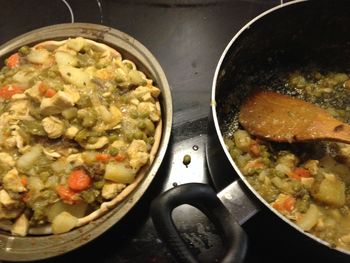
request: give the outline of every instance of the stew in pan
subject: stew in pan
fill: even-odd
[[[231,127],[224,136],[226,144],[232,157],[247,180],[258,193],[275,209],[304,230],[328,242],[332,246],[350,250],[350,145],[333,142],[278,143],[263,140],[253,137],[236,122]],[[308,69],[286,73],[282,78],[282,85],[294,96],[316,104],[325,109],[334,117],[344,122],[349,122],[350,118],[350,81],[349,74],[342,72],[325,72],[313,69]]]

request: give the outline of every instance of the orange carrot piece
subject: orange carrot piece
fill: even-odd
[[[103,153],[98,153],[95,158],[97,158],[95,159],[104,163],[107,163],[110,159],[111,156],[109,154]]]
[[[114,157],[115,160],[120,162],[121,161],[125,160],[126,157],[125,154],[119,153],[115,156]]]
[[[50,88],[48,88],[47,91],[46,91],[44,96],[49,98],[53,97],[56,93],[56,91],[54,89]]]
[[[293,196],[289,196],[284,202],[283,205],[286,211],[287,210],[289,212],[291,212],[295,207],[296,200]]]
[[[295,207],[296,199],[292,196],[285,196],[284,198],[278,199],[274,202],[272,206],[277,210],[281,212],[292,212]]]
[[[72,171],[68,178],[68,185],[71,190],[76,191],[82,191],[88,189],[92,184],[92,180],[91,178],[84,170],[80,169],[81,170],[76,170]]]
[[[296,167],[292,172],[288,174],[288,176],[294,179],[299,180],[303,177],[306,178],[311,177],[311,175],[310,171],[304,168],[300,167]]]
[[[7,63],[6,63],[9,68],[11,69],[19,65],[20,59],[20,57],[18,53],[16,53],[12,54],[7,60]]]
[[[78,202],[77,193],[76,193],[70,189],[63,185],[59,185],[56,187],[56,191],[63,202],[70,204],[74,204]]]
[[[25,177],[21,177],[21,183],[23,186],[27,186],[28,182],[27,178]]]
[[[250,145],[249,147],[249,151],[252,155],[256,157],[260,156],[260,147],[257,141],[253,140],[252,140]]]
[[[46,92],[48,88],[46,84],[42,82],[41,82],[38,87],[38,89],[41,95],[45,95]]]
[[[24,91],[25,90],[15,85],[6,85],[0,88],[0,97],[6,99],[11,99],[13,95],[23,93]]]

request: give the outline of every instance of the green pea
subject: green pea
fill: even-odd
[[[23,55],[28,55],[30,52],[30,47],[26,46],[22,46],[19,50],[19,53]]]
[[[153,135],[155,131],[155,126],[153,122],[149,119],[145,119],[144,122],[145,120],[145,126],[146,124],[145,131],[148,136],[149,135]]]
[[[191,156],[187,154],[183,157],[183,163],[186,167],[187,166],[190,164],[191,160]]]
[[[133,135],[134,139],[142,139],[144,134],[143,132],[138,130],[139,131],[135,131]]]
[[[73,107],[66,109],[61,112],[63,113],[61,113],[64,118],[68,120],[74,119],[77,115],[77,110],[78,112],[77,108]]]
[[[147,143],[151,145],[153,145],[155,141],[154,137],[148,137],[147,139]]]
[[[126,136],[126,140],[129,142],[132,142],[134,138],[132,133],[128,133],[124,136]]]
[[[146,127],[146,125],[144,121],[143,120],[139,120],[137,124],[138,128],[141,129],[145,129]]]
[[[102,189],[104,185],[105,181],[104,183],[104,180],[100,180],[102,181],[96,181],[93,185],[94,188],[97,189]]]
[[[138,113],[136,109],[132,109],[131,108],[130,113],[131,118],[135,119],[138,118]]]
[[[119,150],[118,149],[114,147],[111,147],[108,149],[108,153],[113,156],[118,154]]]

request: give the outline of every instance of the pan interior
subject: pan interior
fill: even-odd
[[[347,29],[350,19],[346,11],[350,6],[350,2],[339,1],[335,4],[328,1],[308,1],[285,6],[260,17],[246,27],[234,39],[227,50],[219,67],[216,82],[215,96],[217,116],[221,132],[224,138],[232,138],[234,132],[240,127],[238,121],[238,114],[240,106],[250,92],[257,89],[270,90],[296,97],[309,101],[323,107],[334,107],[340,109],[346,109],[350,104],[348,90],[344,91],[345,95],[340,98],[332,95],[321,96],[317,98],[310,96],[302,90],[296,89],[288,83],[291,73],[298,72],[307,77],[312,78],[313,72],[318,72],[323,75],[336,72],[342,72],[349,76],[350,68],[349,54],[350,50],[350,35]],[[272,145],[275,149],[280,150],[285,148],[297,153],[305,151],[317,153],[321,153],[327,145],[322,143],[315,144],[309,143],[301,145],[296,144],[292,145],[287,144]],[[230,174],[221,174],[221,176],[233,176]],[[340,249],[338,250],[348,253],[350,252]],[[245,177],[241,176],[246,183]]]

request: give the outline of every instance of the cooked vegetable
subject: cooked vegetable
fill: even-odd
[[[59,234],[67,232],[74,228],[78,222],[78,219],[69,213],[65,211],[63,211],[53,219],[52,224],[52,230],[54,234]]]
[[[12,54],[7,60],[6,65],[11,69],[19,65],[20,59],[20,57],[18,53],[14,53],[16,54]]]
[[[37,144],[29,149],[30,150],[26,152],[17,160],[16,164],[19,169],[24,170],[29,170],[40,157],[42,153],[42,149],[41,145]]]
[[[345,203],[346,199],[345,188],[345,183],[339,180],[333,175],[329,175],[323,179],[320,183],[319,185],[315,186],[314,191],[311,191],[312,196],[317,200],[326,204],[327,205],[329,205],[337,207],[342,207]]]
[[[0,88],[0,97],[6,99],[11,99],[13,95],[23,93],[24,91],[23,89],[13,84],[11,85],[6,85]]]
[[[255,190],[277,211],[295,223],[302,229],[336,246],[350,250],[349,220],[350,198],[350,145],[341,143],[320,142],[293,144],[284,144],[272,143],[256,138],[238,126],[238,129],[230,130],[223,138],[232,157],[242,173]],[[332,72],[326,73],[321,73],[313,69],[303,72],[298,71],[284,76],[286,80],[285,84],[291,91],[305,99],[318,104],[327,110],[336,118],[344,122],[349,122],[350,118],[349,98],[350,94],[349,86],[350,86],[349,74]]]
[[[92,180],[88,174],[83,170],[81,169],[77,170],[75,170],[71,172],[68,178],[68,185],[70,189],[77,192],[82,191],[87,189],[91,186],[92,182]]]
[[[6,219],[12,226],[11,232],[15,235],[26,235],[30,228],[36,228],[35,233],[51,226],[53,234],[64,233],[97,217],[105,211],[104,202],[111,201],[115,205],[128,195],[117,196],[127,188],[133,188],[141,180],[135,180],[137,176],[145,176],[141,168],[150,162],[150,154],[158,144],[153,142],[160,140],[157,129],[161,123],[161,114],[158,99],[160,91],[146,75],[138,69],[132,61],[123,59],[117,51],[106,46],[83,38],[74,38],[63,41],[48,41],[32,47],[25,46],[9,57],[0,73],[0,219]]]
[[[55,203],[52,206],[48,207],[46,214],[49,222],[52,222],[55,218],[56,216],[65,211],[74,216],[77,218],[79,218],[83,217],[86,213],[87,207],[88,209],[87,203],[83,202],[74,205],[68,204],[60,201]]]
[[[122,183],[127,184],[131,183],[134,179],[136,174],[134,169],[130,168],[127,167],[125,163],[123,163],[109,162],[106,167],[104,178],[105,176],[105,179],[110,180],[117,183]]]

